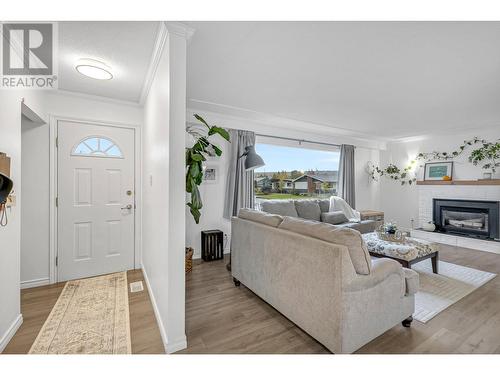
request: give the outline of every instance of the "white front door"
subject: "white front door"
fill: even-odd
[[[135,134],[133,129],[98,125],[67,121],[58,121],[58,246],[58,282],[126,270],[134,268],[134,241],[135,191],[134,186]]]

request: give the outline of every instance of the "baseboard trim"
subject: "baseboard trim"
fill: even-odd
[[[184,337],[178,340],[174,341],[173,341],[166,346],[168,347],[166,350],[167,354],[171,354],[184,349],[187,348],[187,340],[185,335]]]
[[[156,319],[159,329],[165,351],[168,354],[170,354],[186,348],[187,346],[187,339],[184,334],[184,337],[169,343],[168,342],[166,331],[161,317],[159,311],[153,291],[150,284],[148,276],[143,264],[141,262],[141,267],[150,298],[153,308]]]
[[[194,253],[193,256],[193,260],[196,259],[202,259],[201,254],[202,253]],[[223,253],[225,255],[227,255],[231,253],[232,252],[228,249],[225,249]]]
[[[22,314],[19,314],[12,323],[9,327],[5,333],[0,339],[0,352],[1,354],[8,344],[19,328],[22,324],[23,323],[23,319]]]
[[[23,289],[32,288],[41,286],[48,285],[50,284],[50,280],[47,276],[47,278],[42,278],[24,281],[22,281],[20,286],[22,290]]]

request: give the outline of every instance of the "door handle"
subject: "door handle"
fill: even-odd
[[[126,205],[127,206],[121,208],[121,210],[131,210],[132,208],[132,204],[130,204]]]

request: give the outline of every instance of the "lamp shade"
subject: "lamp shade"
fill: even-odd
[[[264,166],[265,164],[262,158],[256,153],[255,148],[254,146],[248,146],[245,148],[245,152],[246,158],[244,164],[245,168],[247,171],[256,169],[257,168]]]
[[[11,179],[4,175],[0,173],[0,204],[2,204],[6,202],[7,198],[11,191],[13,186],[13,183]]]

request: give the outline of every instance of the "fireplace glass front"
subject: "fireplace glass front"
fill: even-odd
[[[445,228],[450,232],[458,231],[461,232],[468,231],[481,232],[485,235],[488,235],[489,231],[488,226],[488,212],[471,212],[457,211],[456,209],[448,208],[443,208],[441,216],[442,221],[441,226]]]
[[[455,200],[453,199],[436,199],[433,200],[433,216],[437,231],[446,233],[463,235],[469,237],[494,240],[499,238],[499,213],[500,203],[496,201]]]

